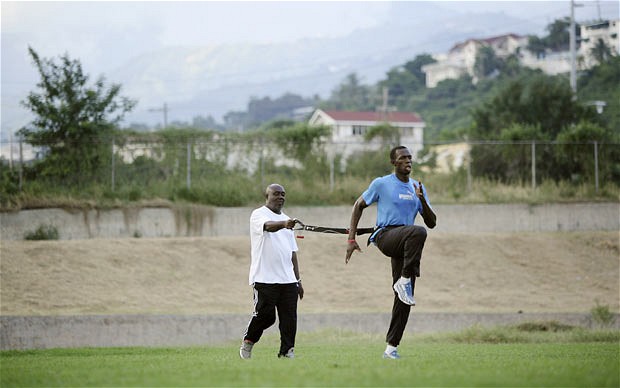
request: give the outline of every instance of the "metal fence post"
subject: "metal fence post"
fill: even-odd
[[[329,178],[330,188],[330,192],[334,191],[335,184],[334,159],[334,155],[330,153],[329,157],[328,155],[329,161],[329,174],[330,172]]]
[[[265,184],[264,183],[264,140],[262,136],[260,138],[260,159],[259,163],[260,175],[261,188],[264,188]]]
[[[598,164],[598,142],[594,140],[594,159],[595,179],[595,192],[598,193],[599,189],[599,183]]]
[[[536,159],[535,145],[535,141],[532,141],[531,148],[531,154],[532,160],[531,164],[532,176],[532,189],[535,190],[536,188],[536,163],[535,159]]]
[[[188,140],[187,145],[187,170],[186,185],[188,190],[190,189],[191,185],[191,147],[190,140]]]
[[[113,135],[112,139],[111,150],[111,189],[113,193],[115,190],[115,155],[114,151],[115,145],[115,139]]]
[[[467,153],[466,157],[467,177],[467,189],[468,193],[471,193],[472,188],[472,184],[471,163],[471,146],[467,138],[466,139]]]
[[[20,160],[19,179],[19,192],[22,192],[23,188],[23,171],[24,167],[23,152],[23,139],[20,135],[19,140],[19,156]]]

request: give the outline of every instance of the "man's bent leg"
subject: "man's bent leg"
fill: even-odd
[[[275,310],[277,299],[277,290],[274,284],[270,284],[256,283],[254,286],[254,312],[244,335],[244,339],[254,343],[259,341],[264,331],[269,327],[274,324],[276,319]]]
[[[422,252],[427,235],[425,227],[414,225],[407,225],[384,230],[377,236],[376,243],[377,246],[383,254],[389,257],[399,257],[404,258],[404,262],[400,276],[407,278],[419,277],[420,273],[420,264]]]
[[[403,254],[404,260],[402,275],[404,277],[409,277],[414,278],[420,276],[420,265],[422,252],[427,236],[427,232],[425,227],[413,225],[405,227],[404,233],[404,250]]]

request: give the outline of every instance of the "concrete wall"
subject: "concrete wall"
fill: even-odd
[[[203,316],[149,315],[51,316],[38,316],[22,317],[4,316],[0,317],[0,350],[84,347],[162,346],[199,346],[219,344],[231,341],[240,341],[250,319],[250,315],[228,314]],[[430,333],[459,331],[473,326],[492,327],[500,325],[513,325],[523,322],[547,322],[552,321],[575,326],[590,328],[595,326],[589,314],[559,313],[514,313],[492,314],[456,313],[419,313],[413,312],[405,333]],[[363,333],[384,334],[389,325],[390,314],[300,314],[298,324],[298,332],[310,332],[328,328]],[[617,313],[611,326],[617,330],[620,326]],[[268,329],[267,333],[277,333],[277,324]]]
[[[53,225],[58,229],[61,239],[198,236],[223,236],[248,235],[248,222],[252,208],[218,208],[194,205],[184,207],[134,208],[103,210],[94,209],[88,210],[42,209],[0,213],[0,240],[22,240],[25,234],[33,231],[41,225]],[[437,231],[452,233],[481,232],[518,232],[523,231],[540,232],[594,230],[620,230],[620,203],[578,203],[574,204],[555,204],[533,205],[522,204],[476,205],[435,205],[434,209],[438,217]],[[307,224],[337,227],[348,227],[352,206],[336,206],[332,207],[287,207],[283,210],[291,217],[298,218]],[[365,210],[359,226],[374,226],[376,214],[376,205]]]

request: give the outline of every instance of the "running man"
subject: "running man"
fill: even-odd
[[[391,321],[386,338],[387,346],[382,358],[400,359],[397,348],[402,338],[408,319],[411,307],[415,305],[414,290],[416,277],[420,277],[420,264],[422,252],[427,235],[426,228],[414,225],[415,217],[420,213],[427,227],[432,228],[436,227],[436,216],[430,205],[425,188],[420,181],[415,181],[409,177],[412,170],[412,155],[407,147],[397,146],[390,151],[390,160],[395,169],[392,174],[374,179],[368,188],[356,201],[352,210],[345,263],[349,261],[354,250],[362,252],[355,238],[359,221],[365,208],[377,202],[377,231],[372,234],[368,241],[374,243],[383,254],[391,258],[394,298]]]

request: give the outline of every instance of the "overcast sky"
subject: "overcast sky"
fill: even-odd
[[[271,43],[291,41],[307,38],[344,36],[355,30],[376,26],[391,20],[392,4],[388,1],[270,1],[172,1],[63,1],[1,1],[2,65],[2,111],[19,109],[18,101],[23,98],[23,92],[32,88],[36,75],[26,48],[31,45],[42,57],[55,58],[67,52],[71,58],[79,59],[88,73],[93,75],[108,74],[140,54],[173,46],[212,46],[235,43]],[[486,11],[501,12],[542,25],[540,35],[544,34],[544,26],[559,18],[570,14],[570,0],[548,1],[438,1],[432,2],[449,12],[472,13]],[[600,10],[602,18],[618,19],[618,1],[604,1],[584,0],[578,2],[585,6],[575,9],[577,21],[596,19]],[[12,119],[10,125],[15,127],[23,124]]]
[[[332,37],[346,35],[355,29],[370,27],[389,19],[390,1],[345,2],[329,1],[225,1],[173,1],[105,1],[101,2],[67,1],[63,2],[47,1],[2,1],[2,39],[12,39],[32,45],[42,56],[51,57],[67,52],[70,56],[80,58],[88,68],[104,66],[97,71],[106,71],[125,62],[138,51],[145,52],[167,46],[206,46],[240,42],[257,42],[262,43],[294,41],[304,37]],[[553,1],[440,1],[435,3],[449,10],[463,13],[493,10],[521,17],[547,18],[550,23],[560,13],[568,14],[570,7],[569,0]],[[587,5],[576,9],[577,18],[582,20],[596,16],[600,4],[601,12],[609,18],[614,9],[617,18],[618,2],[579,1]]]

